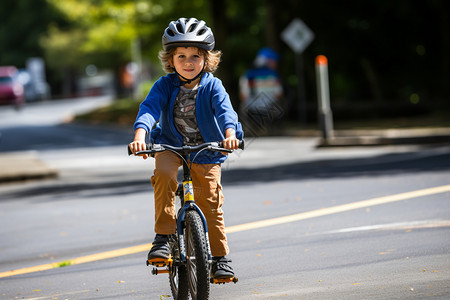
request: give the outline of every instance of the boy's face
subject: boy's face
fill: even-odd
[[[201,54],[198,48],[194,47],[178,47],[175,51],[173,57],[169,60],[170,64],[174,67],[179,74],[188,79],[191,79],[198,75],[204,68],[205,60],[204,55]]]

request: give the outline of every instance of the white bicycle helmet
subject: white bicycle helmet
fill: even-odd
[[[169,50],[175,47],[198,47],[207,50],[214,50],[215,42],[214,36],[210,28],[206,26],[205,22],[201,20],[200,21],[195,18],[181,18],[176,21],[172,21],[167,28],[166,28],[162,37],[162,44],[165,51]]]

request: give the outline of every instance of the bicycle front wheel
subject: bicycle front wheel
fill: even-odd
[[[207,248],[208,249],[207,241],[202,221],[199,215],[196,211],[191,210],[186,212],[185,219],[185,239],[187,258],[187,271],[190,294],[193,300],[202,299],[208,299],[210,290],[210,274]]]

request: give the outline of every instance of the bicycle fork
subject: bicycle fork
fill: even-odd
[[[187,258],[185,244],[185,239],[183,230],[185,215],[187,210],[195,210],[199,215],[202,221],[203,226],[204,230],[207,249],[209,263],[213,262],[210,248],[209,238],[206,219],[204,215],[200,209],[195,203],[194,199],[193,186],[192,180],[188,180],[183,182],[182,186],[183,196],[183,202],[184,204],[179,213],[177,220],[178,235],[180,250],[180,258],[183,263],[185,263]]]

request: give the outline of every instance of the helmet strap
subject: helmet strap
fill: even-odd
[[[178,72],[174,66],[173,68],[174,70],[177,75],[182,78],[181,83],[181,85],[184,85],[189,84],[197,79],[203,75],[205,68],[205,64],[201,72],[194,77],[195,78],[189,79],[185,78],[185,77],[178,73]]]

